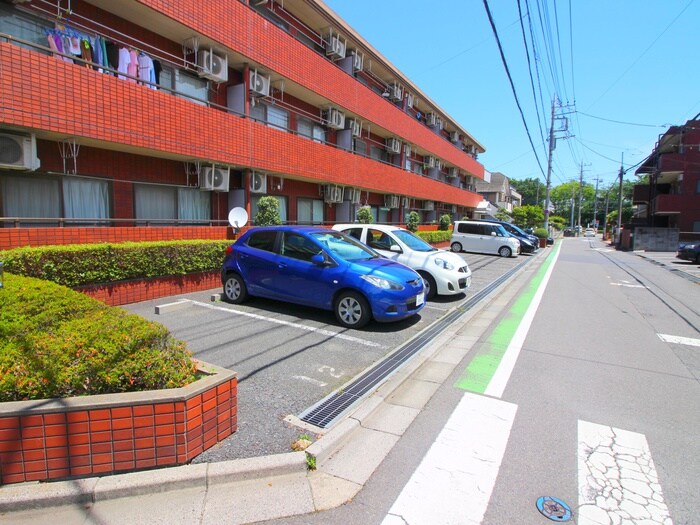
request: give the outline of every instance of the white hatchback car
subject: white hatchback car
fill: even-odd
[[[343,232],[364,243],[386,257],[410,267],[422,276],[425,284],[425,295],[427,300],[437,295],[452,295],[465,292],[471,286],[471,272],[466,261],[459,255],[448,251],[435,248],[408,230],[393,225],[365,224],[334,224],[333,229]]]

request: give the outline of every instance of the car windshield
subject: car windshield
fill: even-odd
[[[363,244],[348,236],[336,231],[328,230],[330,231],[317,232],[311,235],[334,257],[347,261],[355,261],[373,259],[381,256]]]
[[[405,230],[394,230],[390,232],[410,248],[415,251],[424,252],[436,251],[436,249],[426,242],[414,234],[409,231]]]
[[[515,232],[523,236],[527,237],[528,235],[521,229],[515,225],[512,224],[510,225]]]

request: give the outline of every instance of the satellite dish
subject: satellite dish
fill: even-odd
[[[248,220],[248,214],[244,208],[240,207],[237,207],[232,209],[229,213],[228,218],[230,224],[235,228],[241,228],[247,224]]]

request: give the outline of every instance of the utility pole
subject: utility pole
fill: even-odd
[[[594,197],[593,221],[593,227],[597,230],[598,226],[597,215],[597,196],[599,179],[597,178],[595,179],[596,183]]]
[[[580,234],[581,226],[581,215],[582,199],[583,169],[583,162],[581,162],[580,170],[579,189],[579,194],[578,215],[578,219],[577,223],[578,227],[577,232],[577,236],[581,235]]]
[[[603,225],[603,239],[605,239],[605,237],[607,226],[607,220],[609,205],[609,195],[612,188],[612,182],[606,193],[605,205],[605,209]]]
[[[544,227],[549,233],[549,216],[550,200],[551,178],[552,162],[553,152],[556,146],[554,132],[554,127],[555,105],[556,97],[552,102],[550,126],[549,143],[548,161],[546,181],[546,189],[544,213]]]
[[[571,201],[570,222],[570,226],[573,231],[575,225],[574,222],[575,197],[576,193],[574,192],[576,191],[574,186],[572,184],[572,196]]]
[[[618,244],[622,243],[621,242],[621,226],[622,204],[623,178],[624,172],[623,166],[624,162],[624,151],[621,157],[621,165],[619,173],[619,186],[618,207],[617,226]]]

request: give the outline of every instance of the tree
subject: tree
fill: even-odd
[[[451,223],[451,218],[449,214],[444,214],[440,216],[439,221],[439,227],[438,225],[439,230],[443,230],[444,231],[448,230]]]
[[[418,230],[418,226],[420,222],[420,216],[417,211],[412,211],[408,214],[407,225],[407,229],[412,232],[416,232]]]
[[[532,205],[524,205],[513,209],[513,220],[514,224],[522,228],[540,226],[544,221],[544,214],[541,207]]]
[[[512,219],[511,215],[504,209],[503,208],[499,208],[496,214],[496,219],[503,221],[510,222]]]
[[[365,224],[369,224],[373,222],[374,218],[370,206],[364,206],[358,209],[357,216],[359,222]]]
[[[258,202],[258,210],[254,220],[256,226],[264,226],[277,225],[281,224],[281,219],[279,213],[279,202],[274,196],[262,196]]]
[[[510,179],[510,185],[515,188],[517,192],[522,195],[522,205],[533,205],[542,206],[545,198],[546,185],[537,178],[525,178],[527,179],[520,180]]]

